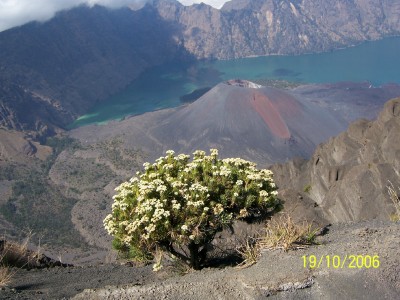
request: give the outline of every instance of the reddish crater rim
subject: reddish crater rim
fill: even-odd
[[[257,92],[255,92],[252,97],[251,102],[252,107],[254,108],[268,126],[273,134],[278,137],[284,139],[289,139],[291,136],[290,132],[286,124],[279,111],[270,100],[267,96]]]

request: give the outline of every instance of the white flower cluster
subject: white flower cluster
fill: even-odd
[[[193,183],[189,188],[190,191],[196,191],[202,193],[206,193],[208,192],[208,188],[198,183]]]
[[[255,207],[274,207],[277,193],[272,176],[272,172],[268,170],[257,170],[254,163],[239,158],[217,159],[218,153],[217,149],[211,149],[211,153],[208,157],[205,152],[200,150],[193,153],[193,160],[189,162],[190,156],[183,154],[175,156],[175,152],[170,149],[165,157],[160,157],[154,164],[144,163],[144,173],[138,172],[135,177],[117,187],[111,214],[104,219],[104,225],[109,234],[128,246],[150,245],[162,241],[167,241],[175,243],[188,243],[192,241],[198,242],[209,239],[206,235],[216,231],[212,228],[222,228],[222,222],[227,222],[234,218],[242,218],[250,216],[248,208]]]

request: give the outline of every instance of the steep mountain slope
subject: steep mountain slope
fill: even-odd
[[[155,4],[163,18],[181,24],[182,28],[182,38],[186,49],[198,57],[202,57],[223,59],[248,56],[275,54],[294,54],[323,51],[356,44],[362,41],[378,39],[390,35],[398,35],[400,31],[400,3],[395,0],[304,0],[283,1],[279,0],[233,0],[228,2],[219,10],[203,4],[185,7],[171,0],[155,0]]]
[[[354,221],[378,218],[386,220],[395,212],[393,205],[387,193],[387,186],[390,180],[397,187],[400,183],[400,98],[388,101],[376,121],[359,120],[351,124],[347,131],[319,146],[309,161],[295,161],[273,167],[277,181],[288,203],[295,201],[299,203],[298,197],[308,201],[313,201],[315,206],[319,206],[325,217],[329,222],[346,221]]]
[[[184,60],[185,54],[179,51],[179,46],[173,37],[177,29],[175,25],[162,20],[150,5],[136,11],[126,8],[111,10],[98,6],[91,8],[83,6],[68,11],[61,12],[53,19],[45,23],[32,23],[0,33],[0,124],[9,128],[21,130],[42,130],[47,126],[64,127],[94,104],[107,98],[127,85],[146,68],[172,60],[177,56]]]

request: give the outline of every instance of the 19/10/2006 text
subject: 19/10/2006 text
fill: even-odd
[[[303,260],[303,267],[305,268],[309,267],[310,269],[321,268],[323,267],[328,268],[341,269],[345,268],[352,269],[358,269],[365,268],[367,269],[372,268],[377,269],[380,265],[379,255],[345,255],[344,257],[337,255],[325,255],[318,258],[316,255],[302,256]]]

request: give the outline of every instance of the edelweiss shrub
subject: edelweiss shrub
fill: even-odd
[[[192,162],[189,155],[180,154],[176,157],[174,151],[166,151],[167,155],[156,160],[155,164],[145,163],[143,172],[137,172],[136,176],[116,188],[117,193],[113,198],[112,213],[105,218],[104,223],[106,229],[110,235],[114,236],[114,245],[117,249],[130,252],[138,259],[149,258],[161,249],[167,251],[183,260],[195,269],[199,269],[206,258],[207,246],[214,238],[216,233],[222,231],[224,226],[230,226],[235,219],[243,219],[248,220],[257,215],[275,209],[278,204],[276,187],[270,170],[258,170],[254,163],[238,158],[218,159],[218,151],[212,148],[210,156],[206,156],[205,151],[194,151]]]

